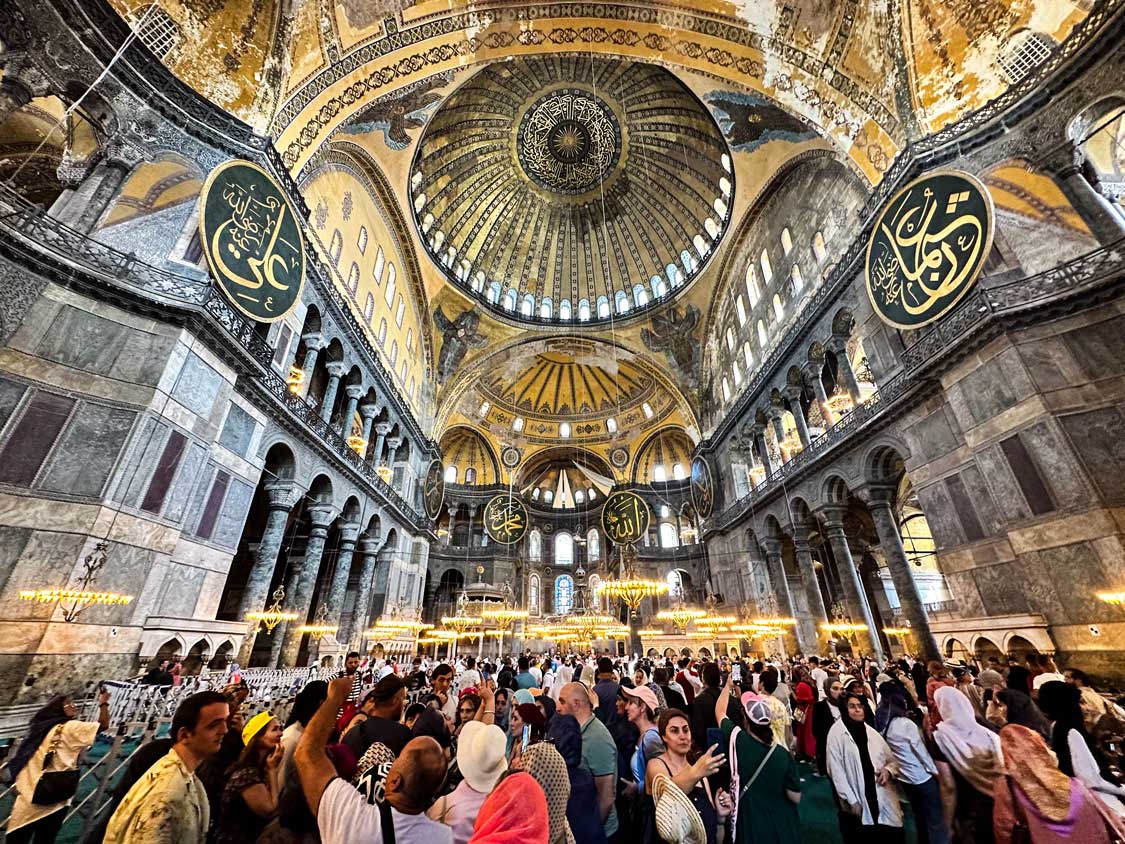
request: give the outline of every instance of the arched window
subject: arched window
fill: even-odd
[[[555,613],[561,615],[569,613],[573,607],[574,582],[572,577],[568,575],[561,575],[556,578],[555,585]]]
[[[574,503],[578,504],[582,504],[585,500],[585,494],[584,490],[578,489],[573,492]]]
[[[495,281],[489,285],[488,301],[494,304],[499,302],[501,290],[501,286],[499,282]]]
[[[794,264],[791,271],[791,275],[793,287],[793,292],[796,293],[802,290],[804,284],[802,274],[798,265]]]
[[[435,216],[431,213],[427,213],[424,217],[422,223],[422,230],[423,234],[428,234],[432,227],[435,221]]]
[[[540,307],[540,317],[543,319],[548,320],[552,318],[553,314],[553,304],[551,298],[545,297],[542,301]]]
[[[740,294],[736,298],[736,309],[738,321],[740,327],[744,326],[747,320],[747,315],[743,298]]]
[[[474,276],[471,285],[473,291],[478,292],[484,291],[485,277],[483,271],[478,271]]]
[[[452,484],[457,482],[457,467],[454,465],[450,465],[446,467],[444,475],[444,482]]]
[[[137,37],[153,54],[158,60],[165,58],[180,39],[180,28],[169,14],[156,3],[139,6],[128,15],[129,24],[136,32]]]
[[[382,318],[380,322],[377,336],[379,344],[383,345],[385,341],[387,333],[387,322],[385,318]]]
[[[397,300],[395,320],[398,327],[402,327],[405,309],[405,302],[403,297],[400,293]]]
[[[673,465],[673,478],[676,480],[682,480],[686,478],[684,465],[678,462]]]
[[[390,263],[387,268],[386,283],[384,298],[386,304],[389,308],[393,303],[396,290],[396,273],[394,264]]]
[[[749,340],[743,342],[742,349],[745,364],[749,372],[752,369],[754,360],[751,344]]]
[[[589,321],[591,314],[591,310],[589,300],[584,298],[585,299],[580,300],[578,308],[578,317],[579,321]]]
[[[765,325],[763,320],[759,319],[757,322],[757,332],[760,348],[765,349],[768,342],[768,336]]]
[[[784,254],[788,255],[792,249],[793,245],[791,234],[789,228],[785,227],[782,231],[781,236],[781,241],[783,248]]]
[[[617,432],[618,428],[615,418],[609,416],[606,420],[606,428],[608,433],[612,434]]]
[[[444,232],[438,229],[431,240],[431,245],[437,257],[440,257],[440,250],[444,242],[445,237]]]
[[[1013,85],[1021,81],[1050,56],[1057,45],[1053,39],[1045,33],[1027,29],[1023,29],[1011,35],[998,55],[997,62],[1002,74],[1009,83]]]
[[[534,562],[539,562],[541,558],[541,535],[539,529],[534,529],[529,533],[528,548],[529,559]]]
[[[518,417],[518,416],[513,419],[512,426],[512,430],[518,433],[523,431],[525,425],[525,421],[523,417]]]
[[[654,412],[650,404],[647,401],[642,403],[642,409],[644,414],[647,419],[651,419],[654,415]]]
[[[520,309],[522,315],[526,317],[532,317],[534,310],[534,297],[530,294],[526,294],[522,301]]]
[[[602,609],[604,601],[604,596],[600,595],[598,590],[602,580],[597,574],[590,576],[588,586],[591,604],[592,608],[600,612]]]
[[[678,287],[682,285],[684,281],[684,277],[678,266],[674,264],[669,264],[666,268],[666,276],[673,287]]]
[[[382,285],[383,279],[382,277],[385,265],[385,259],[382,247],[378,246],[377,252],[372,274],[377,284]]]
[[[510,288],[505,295],[502,306],[509,311],[514,311],[516,306],[517,296],[516,291]]]
[[[733,351],[735,344],[735,336],[732,327],[727,327],[725,334],[726,344],[729,351]]]
[[[636,308],[645,305],[648,301],[648,295],[643,285],[638,284],[633,287],[633,297]]]
[[[392,342],[392,346],[390,356],[390,363],[392,367],[394,366],[397,361],[398,353],[398,345],[397,340]]]
[[[530,614],[535,615],[539,615],[540,611],[540,577],[536,574],[529,575],[528,594],[528,609]]]
[[[653,468],[653,480],[656,482],[667,482],[667,473],[663,463],[656,463]]]
[[[700,259],[704,258],[710,251],[710,245],[706,239],[701,235],[696,234],[693,239],[693,244],[698,254]]]
[[[560,438],[569,438],[571,434],[571,425],[567,422],[562,422],[559,427],[559,434]]]
[[[732,372],[735,386],[737,387],[741,385],[742,379],[742,373],[740,365],[737,359],[732,360]]]
[[[625,292],[621,290],[618,290],[615,295],[615,307],[618,314],[627,312],[630,308],[630,304],[627,296]]]
[[[752,263],[747,266],[745,282],[749,303],[751,309],[755,307],[760,298],[760,289],[756,277],[756,270]]]
[[[412,328],[408,328],[406,343],[406,347],[408,351],[413,352],[413,332]]]
[[[358,235],[357,246],[361,254],[364,254],[368,243],[368,232],[365,226],[361,226]]]
[[[420,213],[425,206],[426,200],[426,196],[424,192],[418,194],[415,198],[413,205],[415,213]],[[415,175],[421,175],[420,173]]]
[[[465,484],[475,484],[477,477],[477,469],[470,467],[465,470],[464,479]]]
[[[689,250],[681,250],[680,257],[681,263],[685,272],[690,273],[696,269],[697,265],[696,259]]]
[[[374,296],[369,292],[366,297],[364,309],[364,316],[366,322],[370,323],[372,318],[375,304]]]
[[[330,260],[334,265],[338,265],[341,255],[343,244],[342,233],[338,229],[334,231],[329,248],[329,254]]]
[[[660,544],[662,548],[673,548],[679,545],[678,536],[675,525],[670,522],[662,522],[659,527],[659,532]]]
[[[725,196],[730,196],[732,189],[732,184],[725,176],[720,178],[719,185],[721,193]]]
[[[669,588],[668,596],[672,600],[680,600],[684,597],[682,575],[680,570],[673,570],[668,572],[666,578]]]
[[[600,560],[600,536],[596,528],[591,528],[587,534],[587,554],[588,560],[592,562]],[[594,497],[591,491],[591,499]]]
[[[827,254],[825,240],[821,231],[817,231],[814,235],[812,247],[815,259],[818,263],[822,263],[826,260]]]
[[[572,306],[569,299],[564,299],[560,302],[559,313],[559,318],[563,321],[570,321],[572,317]]]
[[[608,300],[606,296],[600,296],[597,300],[597,314],[599,318],[607,318],[610,314],[610,309]]]
[[[784,316],[784,307],[779,295],[775,294],[773,298],[773,311],[776,320],[780,322]]]
[[[732,396],[731,387],[728,378],[723,377],[721,384],[724,401],[729,402]]]
[[[764,283],[768,284],[771,281],[773,273],[772,266],[767,251],[763,249],[760,258],[760,263],[763,274]]]

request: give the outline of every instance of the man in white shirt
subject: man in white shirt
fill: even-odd
[[[825,695],[823,685],[828,676],[827,671],[820,667],[820,659],[816,656],[811,656],[808,661],[811,668],[810,673],[819,700],[823,699]]]
[[[467,688],[479,688],[481,684],[481,676],[479,672],[476,668],[476,662],[474,656],[468,656],[465,660],[465,666],[460,674],[458,686],[459,690],[463,690]]]
[[[389,825],[393,832],[396,844],[452,844],[452,831],[449,827],[429,819],[424,812],[444,783],[447,768],[443,752],[436,741],[428,737],[418,737],[409,742],[392,766],[387,776],[383,804],[372,803],[349,783],[339,778],[324,749],[335,720],[334,714],[344,701],[351,686],[347,677],[331,681],[327,699],[309,723],[299,743],[295,756],[297,768],[306,800],[317,821],[322,844],[383,844],[383,829]]]

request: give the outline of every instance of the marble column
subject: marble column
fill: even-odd
[[[268,498],[268,510],[265,527],[239,604],[238,619],[244,619],[247,613],[265,610],[269,600],[269,591],[291,510],[299,497],[300,491],[292,481],[275,481],[264,483],[263,488]],[[240,665],[249,666],[258,630],[256,626],[244,639],[237,658]]]
[[[808,606],[819,636],[820,625],[828,621],[827,614],[808,540],[802,536],[793,539],[796,560],[806,595]],[[807,532],[807,528],[802,526],[793,528],[797,532]]]
[[[915,645],[921,658],[927,661],[943,659],[931,630],[928,616],[913,576],[902,542],[892,502],[893,490],[869,493],[868,509],[872,517],[900,604],[901,611],[910,624]]]
[[[828,402],[828,397],[820,374],[824,364],[816,363],[810,363],[805,370],[805,375],[813,389],[815,398],[825,422],[825,428],[831,427],[836,420]]]
[[[346,371],[346,363],[335,361],[327,364],[327,370],[329,374],[329,378],[319,411],[319,415],[325,423],[329,422],[341,380]]]
[[[1061,191],[1101,245],[1107,246],[1125,237],[1125,220],[1116,210],[1112,202],[1101,194],[1088,177],[1084,167],[1086,155],[1070,143],[1054,152],[1044,166],[1053,174]]]
[[[305,377],[298,394],[302,397],[307,397],[319,353],[319,351],[327,345],[327,340],[319,333],[313,332],[302,335],[301,340],[305,343],[306,351],[302,366]]]
[[[347,385],[345,389],[348,399],[342,421],[341,426],[341,435],[346,438],[352,435],[352,423],[357,410],[359,401],[366,391],[362,385]]]
[[[392,437],[387,439],[388,456],[386,462],[388,466],[393,467],[397,450],[402,445],[403,439],[402,437]]]
[[[359,548],[361,559],[361,572],[353,612],[346,628],[337,638],[339,642],[347,644],[349,648],[360,648],[363,631],[368,628],[368,614],[370,607],[373,582],[378,556],[383,544],[383,539],[365,538],[360,539]]]
[[[754,425],[751,429],[753,438],[759,454],[767,478],[773,472],[775,468],[768,450],[768,446],[765,435],[765,427],[761,425]]]
[[[447,505],[448,523],[448,531],[443,543],[446,547],[452,545],[456,514],[459,505]],[[471,536],[467,544],[471,546]]]
[[[85,235],[93,231],[102,215],[116,197],[130,170],[130,165],[108,151],[78,187],[67,203],[60,220]]]
[[[836,355],[838,380],[842,380],[845,387],[853,403],[858,406],[862,400],[862,395],[857,377],[852,366],[846,349],[847,338],[837,335],[833,335],[826,347]]]
[[[388,422],[382,422],[374,426],[377,437],[374,450],[371,453],[371,463],[376,466],[382,465],[383,449],[387,434],[391,431],[393,426]]]
[[[789,400],[790,411],[794,417],[799,438],[803,448],[808,448],[811,443],[807,422],[800,399],[804,388],[793,386],[785,389],[785,395]]]
[[[340,525],[340,542],[336,558],[335,569],[326,601],[329,624],[339,624],[346,595],[353,557],[361,525],[354,522],[346,522]]]
[[[787,455],[785,450],[781,445],[785,438],[785,431],[782,418],[782,408],[778,406],[771,406],[769,413],[770,419],[778,445],[782,463],[786,463],[791,455]]]
[[[883,661],[884,656],[875,622],[848,543],[843,521],[846,510],[842,507],[827,507],[818,511],[824,526],[824,534],[829,544],[840,575],[841,584],[849,614],[854,622],[865,624],[868,630],[857,635],[864,655],[871,654]]]
[[[782,544],[780,539],[762,539],[759,543],[765,557],[766,566],[771,588],[776,599],[779,616],[784,617],[795,617],[794,607],[782,558]],[[809,650],[809,646],[816,643],[808,643],[799,625],[794,631],[798,650],[804,653],[814,653],[815,649]]]
[[[307,622],[329,528],[336,515],[336,511],[328,505],[315,505],[307,509],[311,524],[304,560],[294,571],[294,590],[288,594],[286,603],[290,609],[298,614],[298,620],[286,624],[280,653],[281,667],[295,667],[303,635],[297,629]]]
[[[374,420],[380,410],[378,406],[374,404],[368,403],[359,405],[358,409],[361,416],[363,425],[362,436],[366,443],[360,457],[367,461],[368,455],[372,452],[371,437]]]

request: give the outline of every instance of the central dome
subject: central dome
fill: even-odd
[[[677,294],[703,267],[728,226],[733,185],[730,157],[724,138],[706,107],[671,73],[655,65],[583,56],[523,57],[483,68],[457,89],[434,114],[418,145],[410,180],[415,219],[430,256],[450,280],[498,314],[523,322],[601,322],[642,311]]]

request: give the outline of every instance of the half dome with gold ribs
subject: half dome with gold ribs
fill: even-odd
[[[582,56],[538,56],[489,65],[470,78],[437,109],[419,144],[410,180],[413,209],[426,248],[448,278],[497,313],[522,322],[597,323],[643,311],[677,294],[703,267],[728,226],[733,182],[729,152],[718,126],[698,99],[669,72],[655,65]]]

